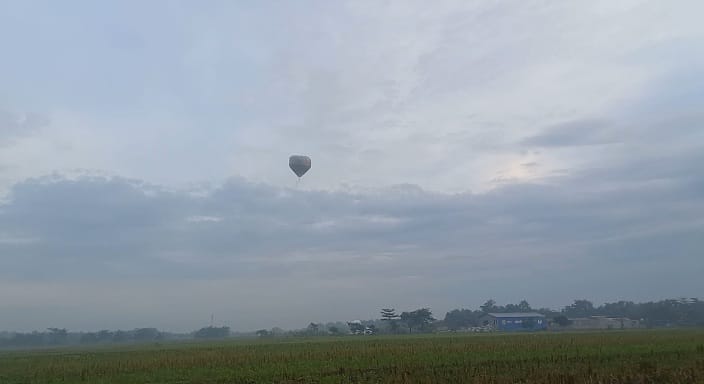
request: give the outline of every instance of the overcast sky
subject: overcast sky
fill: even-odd
[[[55,327],[87,330],[147,327],[183,332],[207,325],[213,312],[217,322],[237,330],[302,327],[312,321],[377,318],[381,306],[405,310],[430,307],[440,319],[452,307],[477,307],[490,297],[502,304],[526,299],[535,306],[559,307],[581,297],[595,302],[701,296],[704,288],[704,2],[698,1],[458,1],[267,1],[0,1],[0,330],[28,330]],[[298,188],[287,163],[289,154],[310,154],[313,166]]]

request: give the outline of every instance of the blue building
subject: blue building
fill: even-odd
[[[481,320],[484,326],[488,326],[499,331],[541,331],[547,329],[547,321],[544,315],[537,313],[490,313],[481,318]]]

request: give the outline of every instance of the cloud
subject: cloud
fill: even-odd
[[[46,116],[36,113],[13,113],[6,110],[0,109],[0,147],[10,145],[14,140],[31,135],[38,131],[41,128],[47,125],[49,121]]]
[[[95,278],[110,285],[125,281],[173,287],[172,295],[196,295],[174,285],[177,280],[199,285],[209,281],[248,290],[252,304],[238,304],[236,308],[258,308],[262,299],[272,304],[301,301],[300,291],[281,290],[281,284],[329,284],[326,291],[305,290],[306,300],[330,302],[331,298],[349,298],[363,281],[367,289],[376,289],[374,303],[394,302],[449,306],[460,289],[476,302],[489,296],[515,300],[525,297],[512,285],[487,291],[482,285],[509,279],[521,279],[523,288],[540,296],[532,300],[549,306],[561,298],[594,295],[604,299],[624,297],[616,293],[625,284],[661,296],[685,294],[676,288],[653,291],[648,280],[659,269],[662,282],[678,279],[673,263],[692,271],[701,270],[700,254],[704,244],[698,235],[703,225],[704,202],[687,169],[700,154],[685,159],[661,165],[672,177],[664,184],[656,172],[651,179],[627,169],[565,177],[560,184],[511,184],[484,194],[437,194],[410,185],[365,192],[300,191],[234,179],[205,194],[194,195],[127,179],[94,177],[30,179],[13,187],[10,200],[0,208],[0,231],[8,241],[0,241],[0,273],[7,284],[94,284]],[[544,278],[565,274],[574,275],[575,284],[565,283],[557,296]],[[230,314],[234,304],[215,304],[222,294],[199,287],[202,299]],[[408,300],[403,290],[422,292],[423,302]],[[98,314],[107,312],[115,297],[94,309]],[[580,284],[598,280],[601,288],[586,290]],[[370,310],[361,302],[342,313]],[[186,316],[181,323],[167,323],[174,327],[186,327],[193,318]],[[290,325],[300,318],[299,313],[280,319]],[[312,311],[309,316],[322,319],[331,314]],[[695,278],[685,287],[701,289]],[[257,317],[252,314],[244,324],[256,324]],[[161,300],[161,293],[153,293],[152,300]],[[387,291],[384,282],[393,282]],[[421,290],[415,279],[423,281]]]
[[[215,216],[191,216],[193,217],[189,217],[186,219],[188,222],[197,223],[219,222],[222,221],[222,218]]]
[[[578,120],[564,123],[551,127],[536,135],[523,140],[522,143],[529,146],[548,147],[598,145],[610,144],[618,142],[612,132],[618,129],[603,121],[589,120]]]
[[[0,76],[20,110],[42,111],[53,116],[51,129],[10,151],[6,175],[15,181],[41,174],[90,167],[170,186],[219,181],[233,175],[280,186],[293,185],[285,162],[290,153],[306,153],[313,157],[314,167],[306,179],[306,187],[330,190],[344,184],[364,187],[408,183],[439,192],[483,191],[494,187],[497,174],[520,163],[536,161],[543,166],[530,173],[513,172],[501,180],[527,181],[548,175],[556,169],[580,168],[601,155],[594,145],[632,140],[615,131],[628,130],[632,118],[658,114],[674,105],[695,107],[699,94],[702,31],[694,15],[701,6],[695,1],[674,8],[639,0],[617,8],[602,1],[569,6],[556,2],[526,1],[515,7],[500,3],[446,1],[430,9],[423,3],[344,2],[306,7],[228,4],[137,7],[129,2],[109,7],[46,6],[12,3],[0,25],[7,59],[3,61]],[[539,156],[523,156],[526,145],[552,149]]]

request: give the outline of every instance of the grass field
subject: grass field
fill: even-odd
[[[380,337],[352,337],[242,341],[194,344],[174,344],[11,352],[0,352],[0,384],[32,383],[381,383],[704,383],[704,330],[678,330],[674,331],[650,331],[586,333],[498,335],[476,335],[468,334]]]

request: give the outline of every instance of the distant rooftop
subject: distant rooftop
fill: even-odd
[[[509,318],[530,317],[546,317],[543,315],[538,313],[532,312],[529,312],[525,313],[488,313],[488,315],[497,318]]]

